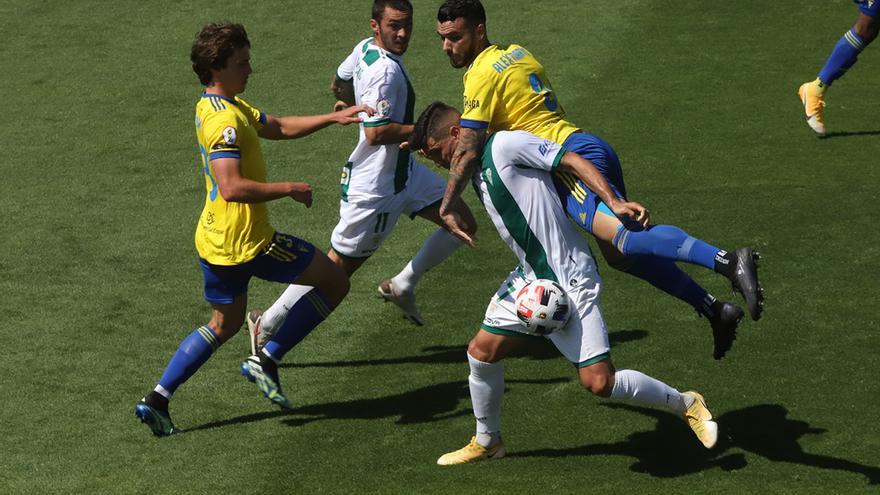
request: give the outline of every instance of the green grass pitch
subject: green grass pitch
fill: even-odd
[[[716,451],[703,451],[683,422],[665,413],[595,399],[580,388],[572,368],[545,344],[507,362],[504,431],[509,459],[443,470],[434,464],[438,455],[463,445],[473,432],[464,348],[480,322],[487,300],[515,262],[481,211],[478,249],[462,251],[424,278],[417,294],[428,326],[415,329],[374,297],[376,283],[404,265],[433,227],[404,219],[381,251],[354,276],[352,294],[332,317],[289,356],[281,376],[297,409],[285,414],[273,408],[237,372],[247,338],[232,339],[176,395],[170,411],[185,434],[157,440],[132,416],[134,403],[153,386],[180,340],[208,317],[191,235],[204,197],[193,132],[193,105],[201,90],[188,62],[190,43],[204,22],[222,19],[244,22],[252,39],[254,73],[244,97],[274,115],[324,113],[332,106],[329,84],[337,65],[357,41],[368,36],[369,3],[346,0],[315,2],[145,2],[6,0],[0,2],[0,87],[3,91],[0,280],[0,493],[877,493],[880,474],[877,281],[880,238],[876,224],[880,126],[875,95],[880,47],[868,47],[855,67],[829,93],[827,120],[833,138],[818,140],[804,124],[795,91],[800,83],[814,77],[835,43],[857,18],[852,2],[672,1],[486,0],[491,41],[522,43],[541,60],[571,120],[612,142],[623,160],[630,196],[650,207],[657,222],[672,223],[723,247],[756,246],[765,254],[760,274],[768,295],[764,320],[743,323],[733,351],[721,362],[712,360],[709,326],[682,304],[600,263],[605,282],[603,302],[617,367],[639,369],[684,390],[704,392],[725,434]],[[335,127],[299,141],[263,144],[271,178],[308,180],[316,191],[312,210],[281,200],[270,205],[273,225],[325,247],[337,216],[339,172],[356,140],[356,129]],[[406,58],[421,108],[436,98],[459,105],[462,72],[451,69],[433,30],[438,1],[415,1],[415,32]],[[254,281],[250,306],[268,306],[282,286]],[[723,280],[703,270],[688,271],[721,298],[733,297]]]

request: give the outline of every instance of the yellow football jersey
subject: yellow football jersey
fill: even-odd
[[[211,167],[211,160],[222,158],[240,158],[241,176],[259,182],[266,182],[266,169],[259,141],[258,131],[266,121],[266,115],[237,97],[233,99],[222,96],[205,93],[196,106],[195,126],[207,192],[204,208],[200,217],[195,234],[195,244],[200,257],[214,265],[237,265],[253,259],[264,245],[271,240],[274,230],[269,224],[267,206],[263,203],[248,203],[226,202],[221,195]]]
[[[489,133],[501,130],[520,130],[527,131],[560,144],[579,128],[564,119],[565,112],[557,100],[542,66],[529,52],[519,45],[512,44],[504,48],[492,44],[478,55],[464,75],[464,99],[461,126],[479,129],[488,128]]]

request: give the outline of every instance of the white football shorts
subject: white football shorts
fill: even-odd
[[[418,162],[414,162],[405,188],[400,192],[391,196],[357,204],[340,200],[340,219],[331,235],[331,246],[337,253],[354,258],[365,258],[371,256],[391,233],[401,214],[407,214],[412,218],[419,211],[442,200],[445,192],[447,181],[431,170]]]
[[[572,312],[566,325],[547,336],[564,357],[579,367],[584,367],[604,359],[609,355],[610,349],[607,328],[604,321],[599,300],[600,285],[596,283],[566,288]],[[494,334],[507,336],[520,335],[531,336],[516,315],[515,300],[517,294],[528,282],[518,269],[513,271],[501,285],[498,291],[492,298],[487,308],[481,329]]]

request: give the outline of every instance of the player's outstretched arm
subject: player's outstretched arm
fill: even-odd
[[[407,141],[414,128],[414,124],[401,124],[392,122],[388,124],[376,127],[365,127],[364,130],[366,140],[371,145],[398,144]]]
[[[648,210],[639,203],[625,201],[617,197],[603,176],[590,161],[573,152],[566,152],[559,164],[559,170],[576,175],[592,191],[619,217],[628,217],[645,226],[650,225],[650,218]]]
[[[485,143],[486,129],[474,129],[461,127],[459,140],[450,163],[447,187],[440,208],[440,214],[444,216],[448,214],[451,206],[455,201],[459,200],[463,191],[468,183],[480,167],[480,160]]]
[[[356,114],[364,112],[372,116],[373,110],[366,105],[350,106],[343,110],[327,114],[308,116],[294,116],[276,117],[268,114],[266,122],[259,132],[260,137],[273,140],[301,138],[333,124],[345,125],[362,122]]]
[[[309,184],[302,182],[279,182],[267,183],[250,180],[241,175],[240,158],[220,158],[211,161],[210,165],[221,195],[226,202],[259,203],[286,197],[290,197],[296,201],[310,207],[312,203],[312,192]]]

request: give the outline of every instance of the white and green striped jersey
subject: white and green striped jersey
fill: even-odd
[[[482,168],[474,180],[479,196],[500,236],[518,258],[524,277],[528,280],[540,278],[556,281],[568,290],[598,290],[600,279],[589,245],[568,219],[555,189],[551,173],[559,164],[566,150],[558,144],[524,131],[500,131],[492,134],[486,145],[482,159]]]
[[[356,104],[365,104],[377,111],[372,117],[362,113],[363,122],[359,126],[359,142],[350,156],[342,177],[342,199],[354,203],[365,203],[378,198],[387,197],[402,191],[406,185],[412,160],[409,151],[400,151],[398,144],[370,145],[365,138],[364,127],[377,127],[394,123],[413,123],[415,95],[401,57],[376,46],[370,37],[357,44],[351,54],[338,66],[336,78],[353,82]]]

